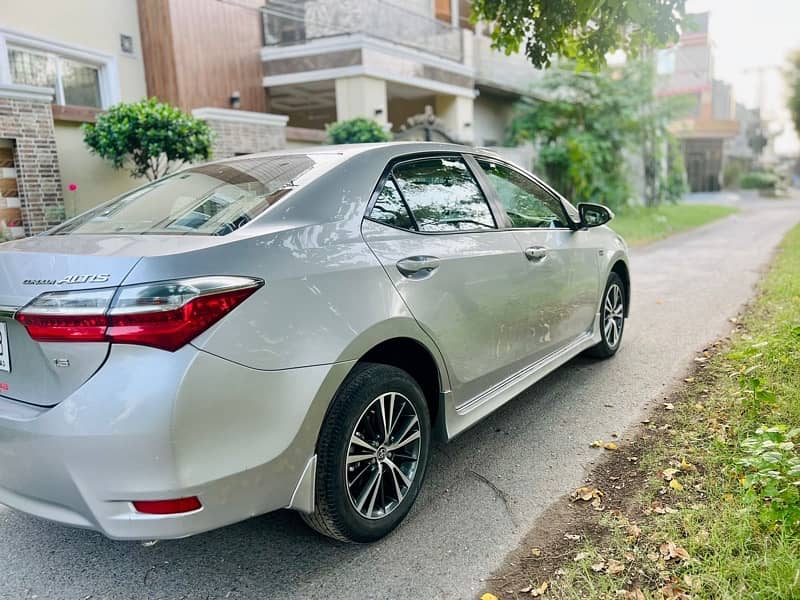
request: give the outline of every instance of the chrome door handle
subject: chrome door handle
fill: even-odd
[[[434,256],[413,256],[402,259],[397,262],[397,267],[401,274],[408,278],[419,279],[429,276],[440,266],[440,262],[438,258]]]
[[[539,262],[543,260],[547,257],[548,253],[548,249],[544,247],[540,246],[532,246],[534,247],[529,247],[524,250],[525,255],[528,260],[534,262]]]

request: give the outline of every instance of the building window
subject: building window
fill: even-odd
[[[657,74],[660,75],[672,75],[675,71],[675,49],[664,49],[658,51],[656,56]]]
[[[55,91],[55,102],[59,104],[103,108],[100,88],[100,69],[96,66],[87,64],[49,53],[45,53],[21,48],[8,47],[10,73],[12,83],[43,87],[52,87]]]
[[[56,40],[47,39],[10,29],[0,28],[0,84],[15,84],[54,89],[54,104],[104,109],[121,100],[116,59],[114,55],[88,48],[64,44]]]
[[[452,19],[452,9],[451,0],[435,0],[435,15],[436,19],[444,22],[450,24]]]

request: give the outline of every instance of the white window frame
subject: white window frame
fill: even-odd
[[[42,54],[49,54],[61,58],[72,60],[97,68],[100,92],[101,108],[105,109],[120,101],[120,88],[117,61],[115,56],[89,48],[75,45],[71,45],[18,31],[0,27],[0,84],[14,85],[11,76],[8,53],[9,47],[16,48]],[[55,104],[64,105],[63,85],[61,84],[60,61],[56,60],[57,85],[55,91]]]

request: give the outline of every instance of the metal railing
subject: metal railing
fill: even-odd
[[[269,0],[262,10],[265,46],[281,46],[304,43],[316,39],[351,34],[363,34],[426,52],[443,58],[463,62],[462,38],[460,29],[420,13],[383,0]]]

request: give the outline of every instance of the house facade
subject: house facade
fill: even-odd
[[[728,84],[715,78],[713,44],[709,32],[710,13],[688,14],[691,26],[686,28],[677,44],[658,53],[657,60],[657,71],[660,76],[657,91],[660,96],[687,96],[694,99],[694,105],[689,115],[673,123],[672,131],[681,140],[689,185],[693,192],[715,191],[720,189],[724,165],[735,138],[740,134],[741,124],[737,117],[737,109],[732,87]]]
[[[135,0],[73,0],[69,2],[27,0],[23,2],[3,2],[0,14],[0,236],[8,238],[36,233],[135,184],[124,172],[115,171],[84,148],[80,127],[83,122],[92,121],[100,111],[121,100],[135,100],[145,96],[146,88]]]
[[[151,96],[176,105],[206,121],[214,132],[214,156],[222,157],[325,142],[327,123],[360,116],[377,120],[401,139],[425,139],[432,131],[445,139],[483,146],[502,146],[514,102],[529,91],[538,73],[522,54],[509,56],[493,50],[485,26],[469,22],[469,0],[232,0],[28,0],[24,2],[4,2],[0,19],[0,235],[4,238],[35,234],[139,184],[124,170],[115,170],[84,147],[80,126],[119,101],[134,101]],[[524,148],[498,148],[510,158],[530,167],[533,152]]]

